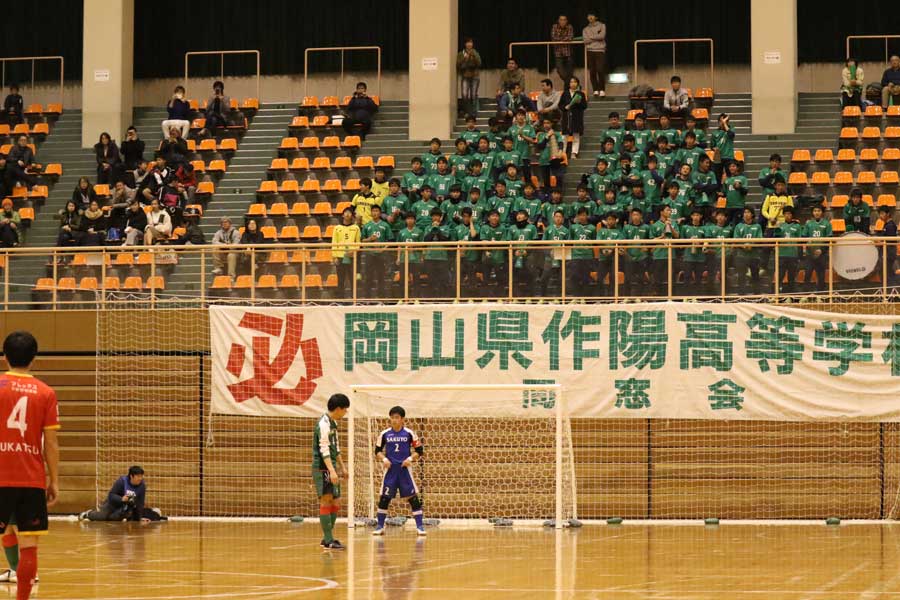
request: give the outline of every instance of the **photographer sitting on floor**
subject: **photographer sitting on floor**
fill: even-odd
[[[139,466],[131,466],[127,475],[123,475],[116,480],[109,492],[106,500],[98,509],[85,511],[79,515],[79,520],[102,521],[139,521],[144,522],[168,520],[153,509],[145,508],[146,485],[143,480],[144,470]]]

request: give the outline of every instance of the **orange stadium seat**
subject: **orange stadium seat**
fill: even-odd
[[[810,162],[810,151],[805,149],[797,149],[792,152],[791,163],[806,163]]]
[[[834,162],[834,155],[832,149],[817,149],[814,158],[815,162]]]
[[[326,157],[316,157],[313,161],[311,168],[314,170],[331,170],[331,163],[330,158]]]
[[[298,180],[293,179],[286,179],[282,181],[279,191],[282,194],[295,194],[299,193],[300,189]]]
[[[293,204],[290,211],[290,216],[310,216],[310,210],[308,202],[300,202],[298,201]]]

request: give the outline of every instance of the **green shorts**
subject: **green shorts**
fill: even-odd
[[[321,497],[325,495],[330,495],[334,498],[340,498],[341,494],[340,483],[333,483],[327,470],[312,469],[312,475],[316,488],[317,496]]]

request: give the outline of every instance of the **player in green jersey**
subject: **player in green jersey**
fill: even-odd
[[[326,413],[321,416],[314,427],[312,454],[312,474],[319,502],[319,518],[323,534],[322,547],[331,550],[342,550],[346,548],[333,537],[333,530],[340,507],[341,487],[339,482],[347,476],[346,468],[339,449],[337,421],[344,417],[349,409],[350,401],[345,394],[334,394],[328,400]]]

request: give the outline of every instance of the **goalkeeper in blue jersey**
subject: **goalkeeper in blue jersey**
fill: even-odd
[[[373,535],[383,535],[386,518],[391,501],[399,491],[401,498],[408,500],[415,520],[418,536],[426,536],[423,520],[422,502],[418,495],[418,489],[413,479],[411,469],[412,464],[422,456],[423,448],[416,434],[405,426],[405,410],[398,405],[389,410],[391,427],[383,431],[379,434],[375,448],[376,457],[383,463],[385,470],[377,512],[377,525]]]

